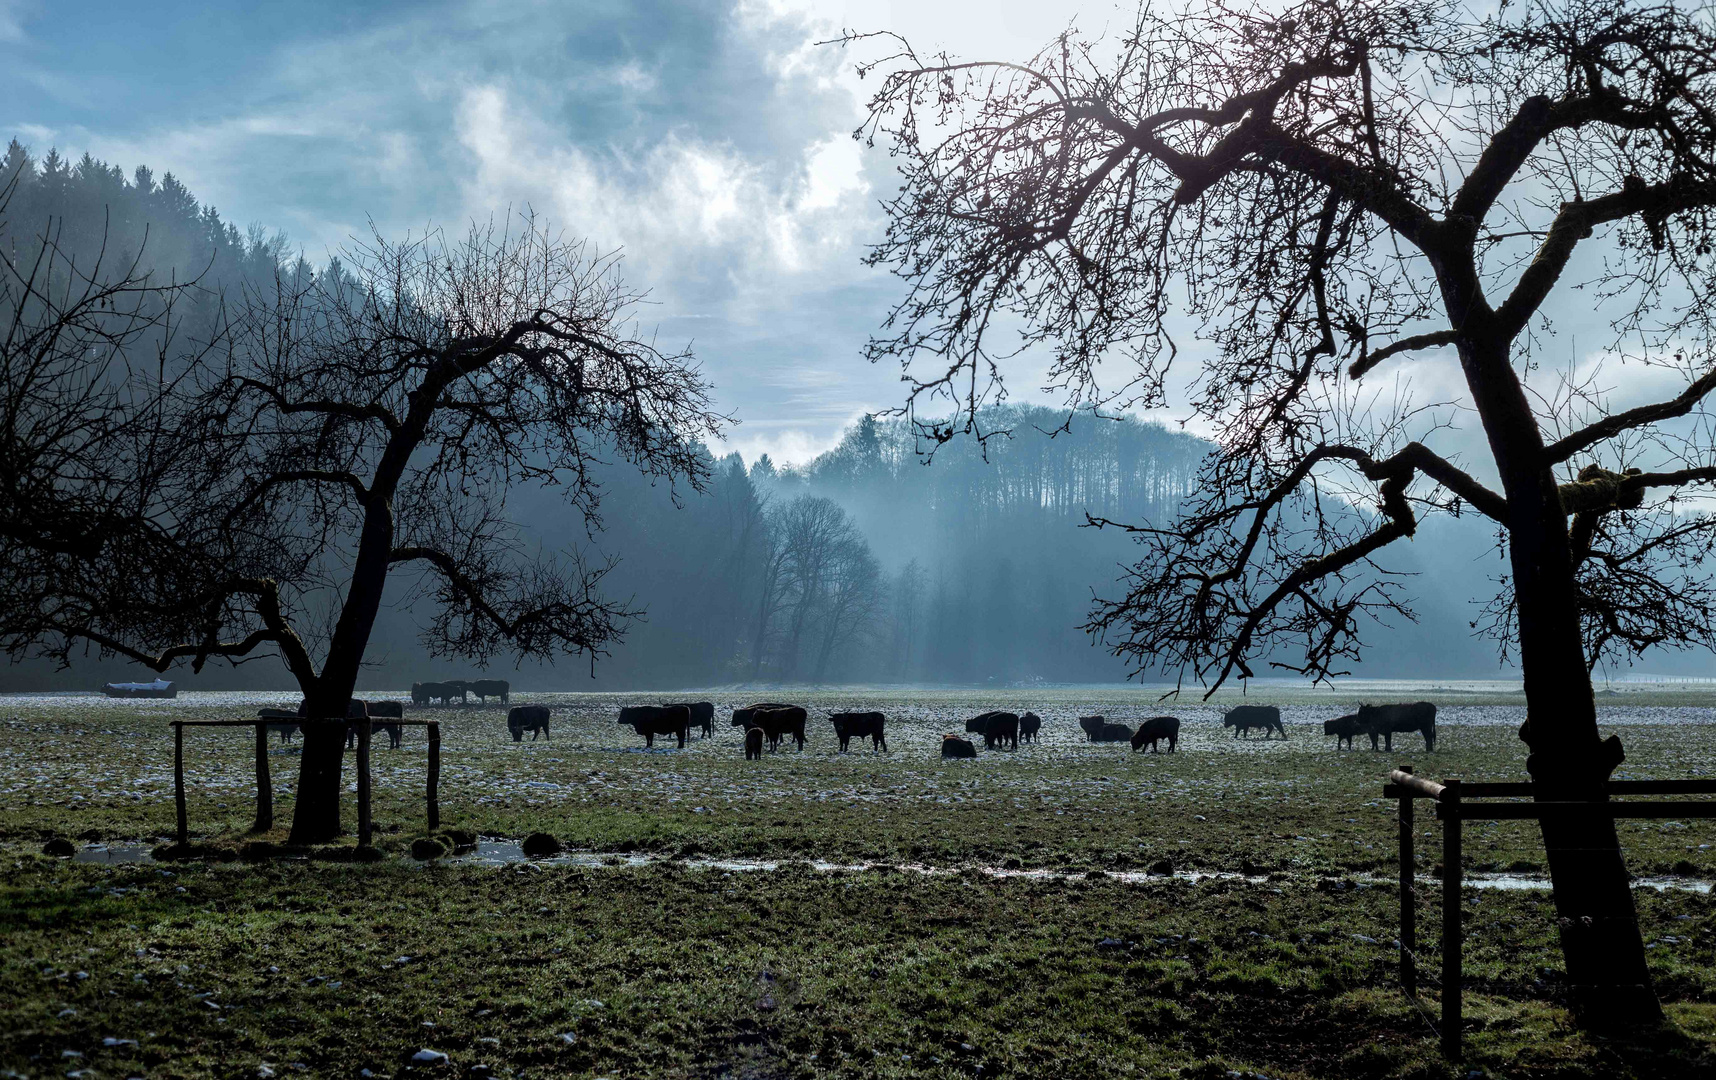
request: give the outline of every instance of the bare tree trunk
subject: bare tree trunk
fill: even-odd
[[[300,762],[300,771],[294,799],[293,821],[288,840],[292,844],[328,843],[342,834],[340,810],[341,781],[346,735],[344,725],[316,722],[320,718],[346,714],[344,699],[340,702],[337,713],[321,698],[312,696],[309,700],[308,716],[303,727],[303,746]]]
[[[1528,718],[1520,733],[1533,750],[1527,761],[1541,800],[1606,799],[1606,780],[1620,758],[1618,741],[1599,740],[1593,697],[1574,602],[1576,592],[1565,524],[1551,475],[1539,473],[1535,522],[1523,515],[1510,529],[1510,554],[1515,583]],[[1596,1027],[1625,1027],[1660,1018],[1661,1010],[1651,986],[1627,871],[1612,818],[1545,819],[1541,824],[1573,1008],[1585,1024]]]
[[[1606,799],[1606,781],[1621,758],[1619,740],[1600,741],[1576,600],[1578,596],[1565,516],[1552,470],[1543,466],[1544,444],[1523,389],[1510,364],[1508,341],[1485,341],[1478,334],[1478,344],[1462,343],[1460,360],[1483,421],[1507,497],[1509,545],[1528,718],[1520,733],[1533,751],[1526,761],[1542,800]],[[1543,820],[1542,825],[1572,1003],[1584,1024],[1625,1026],[1662,1015],[1651,987],[1627,872],[1612,820],[1592,818]],[[1467,315],[1463,305],[1450,304],[1450,314]]]

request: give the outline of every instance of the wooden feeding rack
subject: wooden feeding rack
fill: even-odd
[[[372,836],[370,755],[372,727],[375,723],[428,728],[428,762],[426,792],[427,829],[432,833],[439,828],[440,722],[435,720],[373,719],[334,719],[310,720],[269,718],[236,720],[174,720],[174,769],[177,842],[182,845],[189,841],[184,775],[184,728],[189,727],[211,727],[216,728],[251,727],[255,728],[255,765],[257,784],[257,807],[253,830],[259,832],[273,828],[273,794],[267,748],[268,729],[277,724],[356,726],[358,736],[357,751],[357,787],[360,846],[370,847]]]
[[[1451,1061],[1462,1056],[1461,1035],[1463,1021],[1461,892],[1462,886],[1462,823],[1466,820],[1541,820],[1551,816],[1572,817],[1599,815],[1612,819],[1716,818],[1716,802],[1658,799],[1647,801],[1535,800],[1536,788],[1532,782],[1433,782],[1415,775],[1411,766],[1403,765],[1390,772],[1382,794],[1397,801],[1399,831],[1400,981],[1409,998],[1417,1005],[1416,902],[1415,896],[1414,803],[1418,798],[1434,801],[1436,818],[1443,823],[1441,972],[1441,1020],[1437,1027],[1443,1053]],[[1658,780],[1654,781],[1609,781],[1605,786],[1606,794],[1626,796],[1716,795],[1716,780]],[[1473,801],[1528,798],[1535,801]]]

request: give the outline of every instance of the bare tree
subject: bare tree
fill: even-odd
[[[906,181],[873,258],[911,283],[869,356],[901,361],[919,430],[937,442],[981,429],[980,406],[1001,394],[1006,355],[1037,347],[1050,358],[1046,382],[1082,406],[1162,405],[1179,325],[1201,340],[1190,406],[1220,443],[1200,472],[1200,489],[1177,524],[1131,526],[1146,549],[1121,600],[1097,606],[1090,627],[1140,663],[1169,662],[1213,688],[1296,645],[1290,668],[1321,679],[1356,657],[1368,616],[1410,612],[1402,588],[1375,560],[1386,544],[1414,534],[1425,515],[1476,512],[1505,542],[1510,567],[1493,626],[1517,647],[1531,717],[1521,730],[1539,797],[1601,799],[1622,747],[1599,736],[1588,670],[1602,655],[1663,645],[1712,645],[1709,579],[1698,572],[1713,526],[1687,488],[1716,480],[1706,398],[1716,386],[1711,337],[1716,166],[1716,43],[1704,14],[1610,0],[1508,6],[1482,19],[1451,3],[1308,0],[1278,13],[1217,2],[1173,15],[1147,10],[1114,41],[1066,33],[1027,63],[965,63],[900,47],[860,69],[884,73],[860,137],[888,143]],[[1586,1022],[1628,1022],[1658,1015],[1614,828],[1543,823],[1573,1001]],[[1681,388],[1655,403],[1620,408],[1598,380],[1545,384],[1546,299],[1572,293],[1613,327],[1610,356],[1677,372]],[[1456,357],[1464,391],[1450,406],[1480,421],[1490,457],[1466,468],[1450,450],[1449,412],[1366,388],[1383,366],[1424,365]]]
[[[814,677],[817,682],[825,682],[837,658],[869,638],[874,632],[886,599],[886,587],[879,564],[855,526],[852,533],[836,546],[829,561],[825,599],[818,621],[819,644]]]
[[[521,484],[559,485],[593,527],[601,494],[589,467],[605,454],[620,457],[652,475],[703,484],[708,462],[695,439],[716,430],[705,383],[686,352],[665,352],[632,331],[637,295],[619,277],[617,259],[565,240],[527,217],[502,225],[478,225],[457,242],[437,234],[397,244],[378,238],[316,276],[283,275],[272,294],[244,297],[217,359],[196,366],[158,397],[151,430],[181,449],[161,495],[140,510],[162,543],[146,555],[108,549],[9,607],[47,614],[3,627],[9,644],[27,643],[62,657],[82,642],[164,671],[176,663],[278,656],[298,681],[313,716],[344,716],[388,582],[403,573],[435,602],[423,639],[433,652],[486,659],[502,649],[516,656],[600,655],[619,639],[630,611],[598,590],[607,567],[528,548],[503,512],[507,491]],[[322,841],[338,834],[342,733],[313,727],[306,737],[292,831],[294,842]],[[136,596],[128,607],[108,602],[116,590]]]

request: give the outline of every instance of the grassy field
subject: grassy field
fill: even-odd
[[[717,738],[654,752],[612,720],[625,695],[554,695],[553,741],[511,744],[500,707],[423,711],[444,718],[443,821],[494,837],[544,831],[618,865],[419,863],[407,851],[422,830],[423,734],[375,755],[382,863],[200,861],[109,866],[40,856],[49,836],[152,844],[172,831],[170,718],[247,716],[260,695],[117,705],[87,698],[0,698],[0,853],[12,866],[0,888],[0,1070],[26,1076],[491,1075],[540,1076],[999,1076],[1370,1077],[1716,1075],[1716,908],[1709,894],[1679,887],[1637,893],[1654,972],[1674,1025],[1638,1047],[1604,1043],[1569,1027],[1547,893],[1468,889],[1468,1062],[1443,1065],[1426,1024],[1396,989],[1393,805],[1379,798],[1383,772],[1404,761],[1435,778],[1520,779],[1517,695],[1462,688],[1410,694],[1440,701],[1440,750],[1403,736],[1392,755],[1337,751],[1319,725],[1351,704],[1321,692],[1282,693],[1288,740],[1229,739],[1214,707],[1168,704],[1138,691],[795,693],[811,709],[878,708],[888,712],[891,754],[838,753],[829,727],[813,719],[809,749],[746,763],[725,712],[748,698],[718,693]],[[1686,689],[1608,695],[1601,714],[1627,747],[1626,777],[1708,775],[1713,694]],[[237,852],[248,836],[254,796],[248,734],[215,729],[187,735],[192,833]],[[1680,887],[1716,879],[1716,831],[1706,822],[1623,822],[1634,873]],[[1047,718],[1041,744],[944,765],[935,756],[940,734],[992,705],[1035,709]],[[1168,757],[1084,743],[1072,719],[1093,711],[1123,722],[1171,711],[1185,721],[1179,753]],[[1467,872],[1534,874],[1543,855],[1529,826],[1469,826]],[[290,814],[297,747],[275,743],[271,757],[283,822]],[[716,858],[781,864],[768,872],[707,865]],[[1422,848],[1433,863],[1438,826],[1422,822]],[[1436,891],[1425,881],[1426,926],[1436,925]],[[449,1055],[444,1064],[412,1062],[422,1049]],[[868,868],[817,871],[809,859]]]

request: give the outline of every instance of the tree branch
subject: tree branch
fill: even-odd
[[[1623,432],[1663,420],[1685,416],[1706,396],[1716,389],[1716,367],[1692,382],[1680,395],[1669,401],[1639,407],[1607,416],[1549,445],[1545,450],[1546,464],[1557,464],[1567,460],[1580,451]]]

